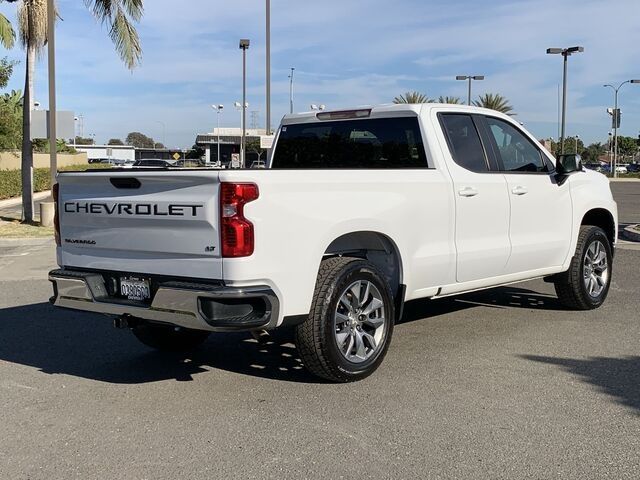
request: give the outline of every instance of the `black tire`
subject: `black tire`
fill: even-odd
[[[576,310],[588,310],[598,308],[605,300],[609,291],[612,273],[612,247],[606,234],[600,227],[584,225],[580,228],[576,250],[568,270],[555,278],[554,284],[557,295],[561,303],[568,308]],[[585,257],[591,245],[598,241],[604,246],[608,270],[606,281],[603,289],[598,295],[592,296],[587,289],[584,282],[584,265]]]
[[[319,271],[310,313],[306,321],[296,327],[295,342],[305,367],[315,375],[334,382],[350,382],[364,379],[375,371],[382,362],[387,351],[392,337],[395,315],[393,296],[388,282],[383,274],[371,263],[361,259],[349,257],[335,257],[322,261]],[[369,282],[375,286],[382,298],[384,315],[384,328],[382,338],[372,350],[371,357],[359,363],[350,362],[339,349],[335,335],[334,317],[340,298],[348,287],[359,280]]]
[[[165,325],[146,323],[142,323],[132,328],[132,332],[140,342],[154,349],[169,352],[186,352],[194,349],[204,342],[209,335],[209,332],[204,331],[181,328]]]

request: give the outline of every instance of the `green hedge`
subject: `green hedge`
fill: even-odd
[[[21,178],[21,170],[0,170],[0,200],[20,196],[22,195]],[[34,192],[46,191],[50,189],[50,168],[36,168],[34,171]],[[99,164],[83,164],[58,168],[59,171],[72,170],[85,170],[95,168],[103,168],[106,166]]]

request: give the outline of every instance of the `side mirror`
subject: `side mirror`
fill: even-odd
[[[558,157],[556,164],[556,170],[559,175],[567,175],[571,173],[576,172],[582,171],[583,168],[582,163],[581,156],[577,154],[563,154]]]

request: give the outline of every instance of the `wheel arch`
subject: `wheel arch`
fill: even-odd
[[[616,224],[613,215],[609,210],[602,208],[593,208],[584,214],[581,221],[581,226],[585,225],[596,226],[604,230],[611,245],[613,247],[616,237]]]
[[[335,239],[329,244],[324,253],[324,258],[335,256],[351,256],[366,259],[375,265],[386,277],[396,298],[404,292],[402,259],[398,247],[390,237],[382,233],[374,231],[357,231],[344,234]]]

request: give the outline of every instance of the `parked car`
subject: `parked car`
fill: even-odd
[[[203,160],[199,159],[181,159],[183,160],[179,160],[173,164],[174,167],[187,168],[198,168],[206,166],[206,164]]]
[[[257,161],[253,161],[250,167],[250,168],[254,169],[255,168],[266,168],[266,164],[264,160],[255,160]]]
[[[623,174],[627,174],[628,172],[627,167],[622,165],[621,166],[617,166],[615,169],[616,173]]]
[[[626,166],[628,173],[636,173],[640,172],[640,164],[630,164]]]
[[[141,159],[134,162],[132,166],[134,168],[167,168],[173,166],[173,162],[165,160],[157,159]]]
[[[342,111],[311,112],[284,116],[274,144],[270,169],[83,172],[61,172],[54,192],[58,207],[56,228],[58,268],[48,275],[53,284],[53,305],[115,316],[117,327],[129,328],[142,343],[160,350],[189,350],[201,344],[211,332],[248,331],[261,338],[271,329],[295,326],[295,341],[305,367],[320,377],[339,382],[359,380],[374,372],[383,360],[407,299],[438,298],[541,277],[554,284],[560,303],[577,311],[601,307],[610,288],[614,244],[617,240],[617,209],[607,177],[582,168],[577,155],[562,155],[557,161],[514,118],[489,109],[459,105],[418,105],[390,105]]]

